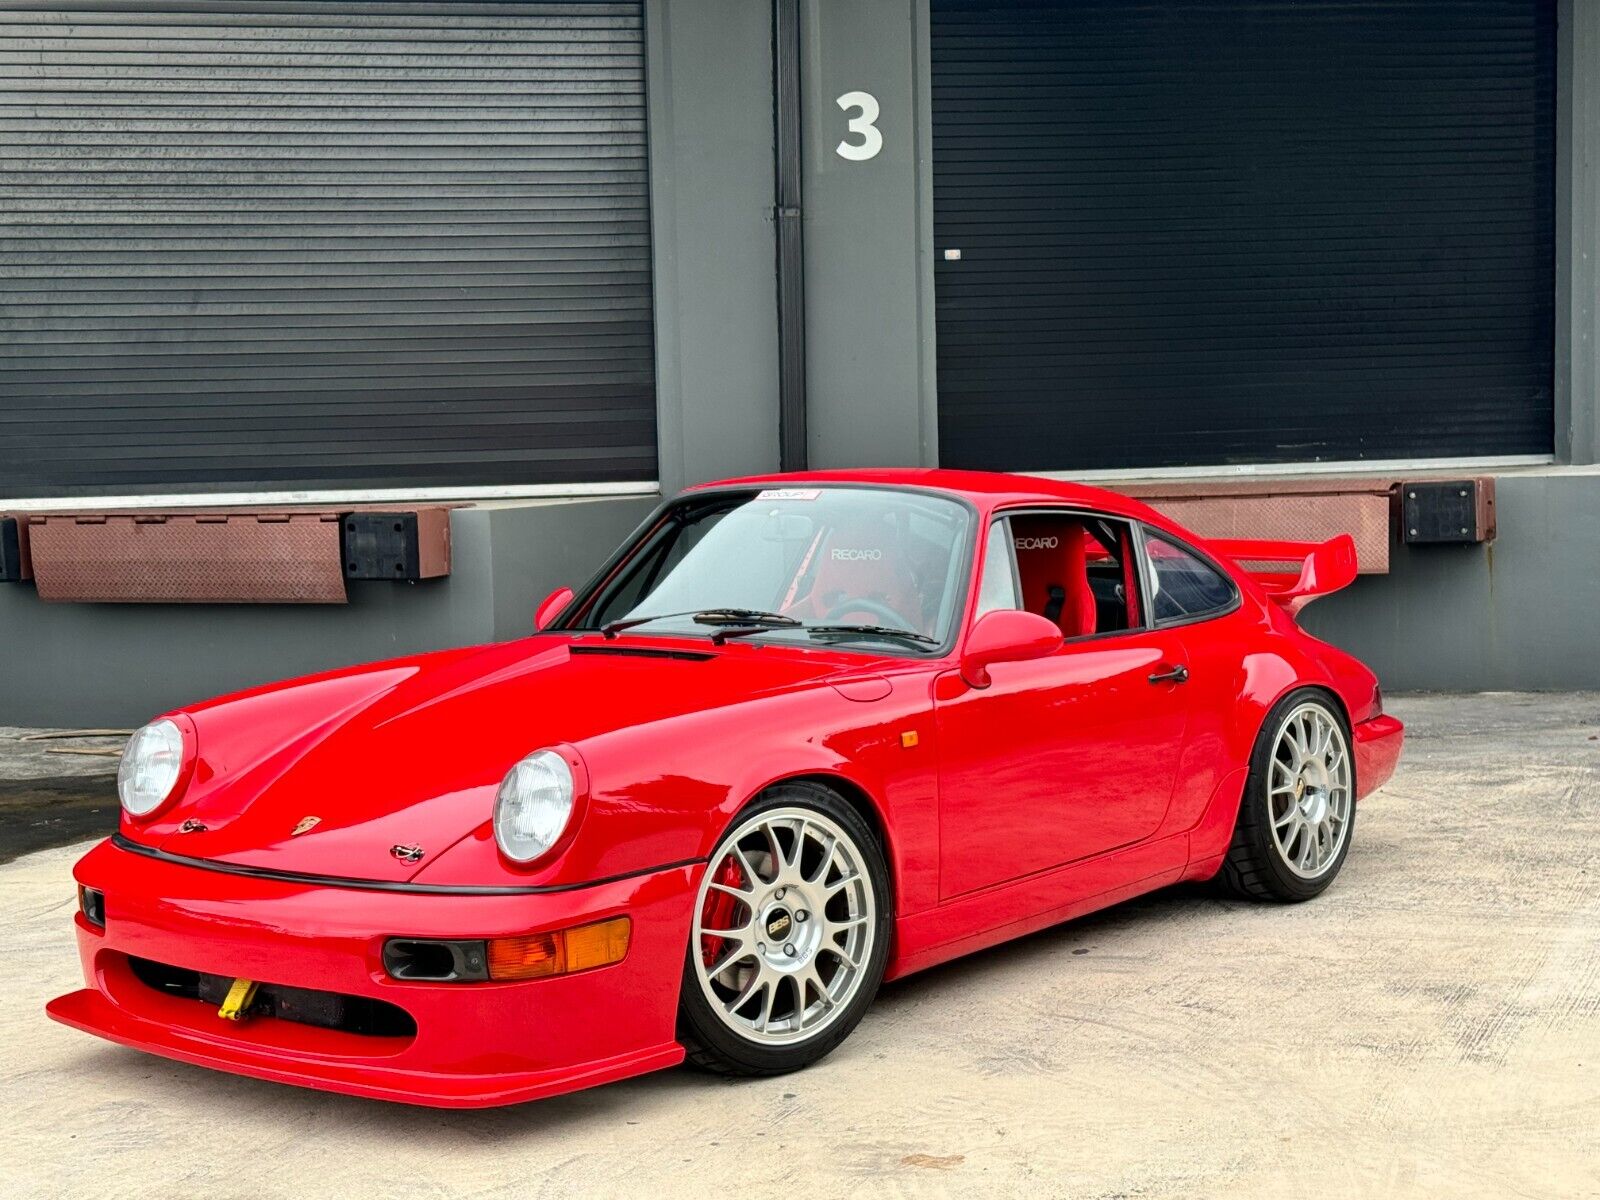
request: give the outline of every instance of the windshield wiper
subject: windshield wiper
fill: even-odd
[[[853,636],[862,636],[901,640],[934,646],[940,645],[938,639],[910,630],[887,626],[864,624],[832,624],[828,625],[808,625],[804,627],[807,633],[841,638]]]
[[[740,608],[710,608],[629,618],[607,623],[599,629],[606,638],[613,638],[620,632],[658,620],[690,616],[697,624],[725,627],[751,626],[755,630],[770,627],[793,627],[802,624],[798,620],[781,614]]]
[[[776,629],[798,628],[803,624],[798,620],[781,614],[741,609],[720,609],[703,611],[694,615],[693,620],[700,624],[719,626],[711,636],[713,644],[721,646],[730,638]]]
[[[735,608],[701,610],[693,615],[695,623],[722,626],[739,626],[748,625],[782,627],[793,627],[801,625],[800,620],[777,613]]]

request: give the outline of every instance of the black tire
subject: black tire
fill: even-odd
[[[1324,691],[1304,687],[1284,697],[1270,711],[1254,744],[1250,768],[1232,840],[1217,881],[1227,891],[1238,896],[1264,902],[1295,903],[1308,900],[1324,892],[1341,870],[1353,838],[1356,811],[1354,761],[1350,758],[1350,803],[1341,846],[1316,877],[1309,880],[1290,869],[1271,832],[1271,803],[1269,785],[1274,748],[1287,716],[1304,706],[1315,705],[1342,730],[1346,754],[1352,754],[1351,731],[1343,712]]]
[[[849,1036],[873,1001],[886,969],[891,931],[892,894],[882,849],[874,832],[858,812],[830,788],[807,782],[790,782],[770,788],[741,811],[722,836],[706,870],[715,870],[733,833],[751,819],[774,809],[804,809],[828,818],[848,835],[857,854],[873,896],[875,920],[870,923],[875,932],[860,979],[843,1009],[813,1036],[784,1045],[769,1045],[741,1035],[714,1012],[704,992],[695,959],[701,950],[692,924],[680,993],[678,1036],[692,1065],[718,1074],[749,1077],[778,1075],[798,1070],[821,1060]],[[696,918],[702,901],[696,898]]]

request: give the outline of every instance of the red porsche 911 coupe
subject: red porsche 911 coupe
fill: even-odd
[[[194,705],[155,720],[131,739],[120,766],[121,829],[78,863],[77,935],[87,986],[48,1005],[55,1020],[142,1050],[262,1078],[411,1103],[464,1107],[522,1102],[682,1062],[732,1074],[775,1074],[812,1064],[848,1037],[884,981],[1178,881],[1211,879],[1259,901],[1303,901],[1327,888],[1349,853],[1357,801],[1391,776],[1403,741],[1370,669],[1296,625],[1299,606],[1352,581],[1357,562],[1348,536],[1316,544],[1201,540],[1136,501],[1090,488],[1017,476],[886,469],[752,478],[693,488],[658,509],[579,594],[564,588],[540,605],[531,638],[345,669]]]

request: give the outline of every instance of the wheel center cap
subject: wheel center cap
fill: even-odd
[[[769,911],[765,919],[765,929],[768,938],[773,941],[780,941],[791,936],[793,932],[794,924],[793,916],[786,908],[778,907]]]
[[[1328,800],[1326,792],[1320,789],[1308,789],[1300,802],[1302,815],[1309,823],[1314,825],[1321,824],[1328,812]]]
[[[783,973],[801,971],[811,962],[821,941],[823,922],[805,894],[791,884],[786,890],[790,895],[781,902],[772,896],[759,908],[756,923],[758,951],[771,969]]]

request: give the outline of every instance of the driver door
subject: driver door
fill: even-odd
[[[934,702],[940,762],[941,898],[948,899],[1084,859],[1148,838],[1161,825],[1172,795],[1188,718],[1183,672],[1187,653],[1176,631],[1154,630],[1146,619],[1134,539],[1128,523],[1084,512],[1050,511],[1008,515],[990,532],[980,585],[980,608],[1019,607],[1048,616],[1062,627],[1066,640],[1052,656],[1032,661],[993,665],[990,686],[974,690],[955,671],[941,677]]]

